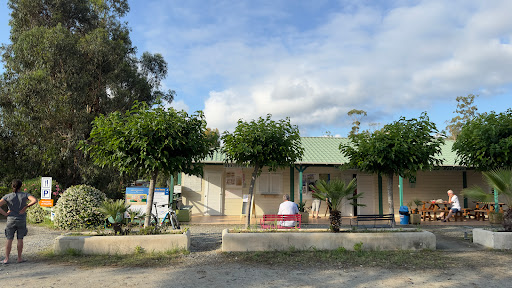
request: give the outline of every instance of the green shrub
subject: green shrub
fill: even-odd
[[[99,208],[106,197],[104,193],[90,186],[84,185],[77,185],[69,188],[65,191],[54,209],[55,213],[55,219],[54,217],[55,226],[61,229],[68,229],[66,230],[85,228],[91,228],[96,227],[103,223],[104,217],[99,210]]]
[[[0,187],[0,199],[4,196],[12,192],[12,188],[6,187]]]
[[[45,210],[44,208],[37,204],[36,204],[31,207],[27,209],[27,221],[30,223],[40,223],[44,222],[45,217],[50,217],[50,211]]]

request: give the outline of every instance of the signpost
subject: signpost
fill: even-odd
[[[52,177],[42,177],[41,180],[41,200],[39,201],[39,205],[45,207],[52,207],[53,205],[53,199],[51,199],[51,197]]]

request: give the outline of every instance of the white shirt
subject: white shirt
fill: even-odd
[[[453,195],[450,201],[451,201],[451,208],[455,208],[459,210],[460,212],[461,208],[457,195]]]
[[[289,201],[285,201],[280,204],[279,208],[278,215],[288,215],[299,214],[299,212],[297,204],[293,202]],[[282,226],[291,227],[295,226],[295,221],[283,221],[281,224]]]

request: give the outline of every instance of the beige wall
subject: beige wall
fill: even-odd
[[[447,200],[446,190],[452,189],[458,196],[463,187],[463,171],[455,170],[434,170],[436,171],[418,172],[415,187],[410,186],[408,179],[404,179],[404,206],[414,199],[426,201],[437,199]],[[342,171],[333,167],[318,167],[310,166],[302,174],[330,174],[330,179],[342,179],[349,182],[354,174],[358,174],[358,191],[366,194],[358,201],[368,206],[358,208],[358,214],[375,214],[379,213],[378,179],[377,175],[366,174],[353,170]],[[242,195],[248,195],[251,178],[252,168],[241,168],[244,180],[243,184],[240,188],[235,190],[241,191],[240,197],[236,196],[226,197],[226,191],[232,188],[225,188],[226,172],[232,168],[225,168],[221,165],[207,165],[204,172],[222,172],[222,199],[223,203],[222,208],[223,215],[241,215],[242,209]],[[282,178],[281,194],[263,195],[258,193],[258,182],[256,180],[254,198],[256,216],[277,213],[279,205],[282,201],[283,194],[290,194],[290,168],[275,172],[281,174]],[[182,175],[183,204],[192,206],[192,216],[204,215],[205,180],[194,176]],[[479,185],[485,189],[489,189],[482,179],[481,173],[473,171],[467,171],[467,181],[468,187]],[[397,215],[400,204],[399,197],[398,177],[394,175],[393,182],[394,210]],[[382,176],[382,198],[383,212],[388,214],[387,185],[387,177]],[[295,185],[294,194],[295,202],[298,203],[300,198],[299,191],[299,172],[294,168],[294,179]],[[347,216],[353,215],[353,207],[348,203],[342,206],[342,215]],[[303,194],[303,203],[305,200],[307,206],[311,206],[312,200],[311,193]],[[322,202],[320,210],[321,215],[325,213],[326,203]],[[468,199],[468,207],[474,207],[474,203]],[[460,197],[461,206],[464,198]],[[264,172],[269,171],[264,168]]]

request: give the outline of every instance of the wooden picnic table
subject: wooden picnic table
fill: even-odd
[[[437,213],[443,213],[442,219],[445,220],[450,210],[450,206],[451,204],[447,201],[440,202],[432,201],[422,201],[423,205],[421,211],[421,218],[423,221],[430,220],[428,221],[437,220]],[[454,215],[456,221],[458,220],[462,221],[464,216],[461,210]]]
[[[495,202],[476,202],[476,206],[474,211],[475,213],[475,219],[484,221],[485,219],[485,214],[487,214],[490,212],[494,212],[495,210]],[[504,204],[505,206],[505,203],[498,203],[499,207],[499,213],[503,213],[504,212],[503,207]]]
[[[421,211],[421,218],[423,221],[430,220],[428,221],[437,220],[437,213],[441,213],[444,212],[444,216],[442,217],[445,217],[449,211],[449,202],[447,201],[439,202],[427,201],[423,201],[422,200],[423,204]]]

